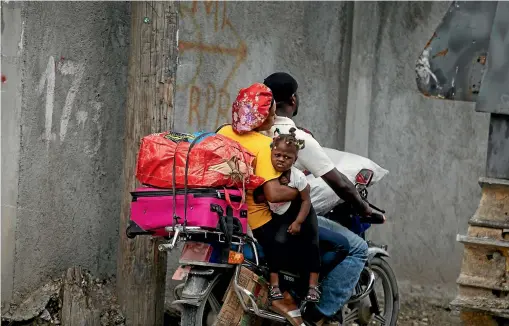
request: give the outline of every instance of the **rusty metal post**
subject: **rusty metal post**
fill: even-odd
[[[509,320],[509,14],[509,2],[454,1],[436,31],[426,45],[417,62],[416,69],[418,88],[424,95],[442,99],[476,102],[476,111],[490,113],[490,121],[485,178],[481,178],[482,196],[477,210],[470,220],[467,235],[458,235],[456,240],[464,244],[464,253],[460,275],[458,279],[458,295],[451,304],[461,309],[461,318],[466,326],[499,326],[502,320]]]

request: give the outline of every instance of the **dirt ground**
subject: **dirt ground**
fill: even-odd
[[[401,291],[401,299],[400,312],[398,322],[398,326],[457,326],[462,325],[458,311],[449,305],[451,299],[438,296],[422,296],[426,289],[421,287],[410,291]],[[51,296],[45,296],[37,295],[38,292],[45,294],[46,285],[39,291],[34,293],[33,297],[48,297],[46,301],[42,302],[38,310],[33,312],[28,311],[29,316],[24,317],[15,313],[13,316],[15,321],[2,320],[1,326],[7,325],[11,326],[56,325],[60,324],[61,316],[62,298],[58,295],[62,291],[57,291],[60,287],[48,287],[50,292]],[[113,288],[114,281],[110,280],[101,281],[93,279],[91,275],[84,273],[87,280],[87,293],[96,292],[104,293],[106,289]],[[112,314],[112,309],[106,309],[101,316],[101,325],[124,325],[123,318],[120,314]],[[179,316],[167,314],[164,325],[175,326],[179,324]],[[110,306],[109,301],[114,299],[107,297],[105,298],[101,297]]]
[[[440,302],[440,300],[436,300],[417,298],[410,298],[402,302],[398,324],[398,326],[423,326],[427,325],[434,326],[457,326],[462,325],[460,320],[458,311],[450,308],[447,301]],[[165,325],[172,326],[179,325],[179,318],[175,316],[166,315]],[[41,323],[32,321],[31,323],[14,323],[17,325],[41,325]],[[10,325],[6,322],[1,325]]]
[[[427,298],[409,297],[401,303],[400,316],[399,314],[398,326],[423,326],[427,325],[434,326],[458,326],[462,325],[458,311],[449,307],[449,300],[431,299]],[[173,318],[169,318],[166,325],[179,325],[179,320],[176,316],[172,316]],[[273,324],[277,326],[282,324]]]
[[[399,326],[422,326],[426,325],[455,326],[462,325],[459,315],[459,313],[456,309],[449,307],[449,300],[433,299],[425,298],[412,297],[404,299],[401,304],[400,313],[398,321]]]

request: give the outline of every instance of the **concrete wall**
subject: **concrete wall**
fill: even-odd
[[[58,275],[71,264],[80,264],[100,277],[115,272],[118,219],[119,193],[128,47],[128,6],[122,2],[100,3],[25,3],[7,4],[2,14],[9,25],[2,33],[5,48],[19,57],[9,69],[9,81],[4,88],[14,95],[3,102],[2,124],[7,126],[10,138],[2,137],[3,145],[3,160],[2,174],[13,181],[1,189],[12,196],[2,201],[2,215],[6,214],[2,246],[8,249],[2,258],[13,260],[12,269],[3,268],[2,284],[13,285],[5,290],[15,293],[12,299],[16,301],[51,277]],[[175,125],[184,131],[215,127],[230,120],[229,110],[238,90],[278,70],[289,70],[299,79],[302,105],[313,110],[303,110],[301,119],[329,146],[343,146],[349,59],[350,26],[352,3],[225,3],[182,2],[180,22],[180,56],[177,105],[181,110]],[[326,111],[331,119],[319,119],[313,111]]]
[[[2,218],[2,303],[11,298],[15,301],[74,264],[79,264],[101,277],[115,272],[118,235],[124,106],[127,87],[126,83],[129,27],[129,6],[123,2],[13,2],[2,5],[2,74],[6,75],[7,81],[2,87]]]
[[[343,149],[369,157],[390,171],[390,175],[378,186],[373,189],[373,201],[389,208],[390,223],[374,227],[371,237],[390,245],[395,269],[402,283],[409,281],[419,284],[448,284],[453,287],[458,274],[462,255],[462,246],[455,241],[455,235],[467,229],[467,222],[477,207],[480,193],[477,180],[484,172],[488,122],[488,116],[474,112],[474,104],[434,100],[423,97],[415,86],[415,61],[448,8],[449,2],[350,3],[334,2],[295,2],[291,3],[231,2],[215,4],[181,2],[177,106],[184,110],[176,124],[191,129],[211,129],[230,119],[229,108],[239,88],[261,80],[271,72],[283,70],[292,73],[300,83],[301,109],[297,121],[312,130],[323,145]]]
[[[390,221],[387,225],[374,227],[371,237],[389,244],[398,278],[422,284],[453,283],[458,274],[462,247],[454,241],[456,233],[463,232],[478,203],[480,191],[476,179],[484,173],[488,117],[473,111],[473,105],[433,100],[422,97],[415,87],[414,62],[448,7],[447,3],[243,2],[181,2],[179,59],[176,106],[180,111],[175,124],[182,131],[214,128],[230,119],[229,109],[239,89],[264,78],[273,71],[289,71],[300,83],[301,111],[297,121],[312,130],[323,145],[366,155],[390,171],[390,175],[373,189],[373,201],[387,208]],[[2,302],[17,300],[72,264],[80,264],[99,276],[115,273],[118,226],[120,180],[129,30],[129,6],[122,2],[22,2],[2,3],[2,72],[8,79],[2,86],[2,283]],[[169,280],[175,267],[174,259],[168,274]]]
[[[449,7],[449,2],[398,2],[362,3],[355,3],[354,28],[348,104],[346,150],[365,155],[390,171],[389,175],[372,189],[373,202],[388,209],[388,222],[385,226],[374,226],[369,237],[389,245],[393,263],[399,280],[426,285],[445,285],[454,288],[461,262],[463,246],[455,241],[456,234],[465,232],[469,218],[473,215],[480,199],[480,188],[476,181],[484,174],[488,129],[488,115],[474,112],[474,104],[430,99],[421,95],[416,88],[414,68],[416,59]]]
[[[176,116],[175,125],[178,131],[212,130],[225,123],[231,123],[231,105],[240,89],[256,82],[263,82],[264,78],[276,71],[288,71],[298,80],[301,108],[297,121],[311,129],[324,145],[339,148],[343,147],[350,56],[351,26],[353,3],[338,2],[180,2],[179,45],[179,63],[177,73],[177,87],[176,106],[182,113]],[[177,266],[178,251],[171,256],[167,278],[167,286],[170,290],[177,283],[170,280]],[[170,300],[174,296],[168,291]]]
[[[302,111],[299,115],[298,121],[306,123],[327,146],[343,146],[349,59],[350,26],[352,3],[331,2],[180,2],[179,63],[177,74],[177,88],[176,107],[182,110],[175,123],[182,130],[212,129],[231,120],[230,108],[240,88],[246,87],[255,82],[260,82],[271,73],[282,70],[290,72],[298,79]]]
[[[15,249],[14,245],[16,225],[18,186],[18,175],[20,143],[21,86],[22,38],[21,9],[22,3],[12,2],[8,4],[1,3],[2,9],[1,32],[2,57],[1,72],[8,79],[1,86],[1,150],[1,268],[1,293],[2,303],[11,301],[13,288],[14,257]]]

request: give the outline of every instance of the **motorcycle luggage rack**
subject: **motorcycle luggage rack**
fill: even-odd
[[[198,261],[180,260],[179,259],[179,264],[182,265],[193,265],[197,266],[214,267],[227,268],[231,268],[234,266],[230,264],[215,263]]]
[[[223,232],[214,230],[206,229],[199,227],[185,227],[180,224],[173,226],[168,226],[164,229],[171,237],[170,243],[166,243],[162,244],[158,247],[160,251],[171,250],[175,247],[177,242],[183,238],[184,240],[188,240],[187,237],[194,235],[203,235],[205,239],[208,239],[209,235],[211,240],[215,240],[219,242],[226,242],[226,238]],[[254,243],[253,239],[246,235],[233,234],[231,244],[234,245],[242,246],[247,243]]]

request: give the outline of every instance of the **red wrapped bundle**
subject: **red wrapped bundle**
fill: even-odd
[[[161,188],[172,188],[172,181],[174,176],[176,188],[184,188],[186,175],[185,166],[188,158],[187,184],[188,188],[218,187],[232,187],[250,189],[255,189],[264,182],[263,178],[255,176],[253,165],[255,156],[244,148],[237,142],[221,135],[211,134],[197,141],[191,146],[195,136],[165,132],[165,133],[152,134],[142,138],[137,163],[136,177],[143,184]],[[192,150],[188,156],[190,146]]]

